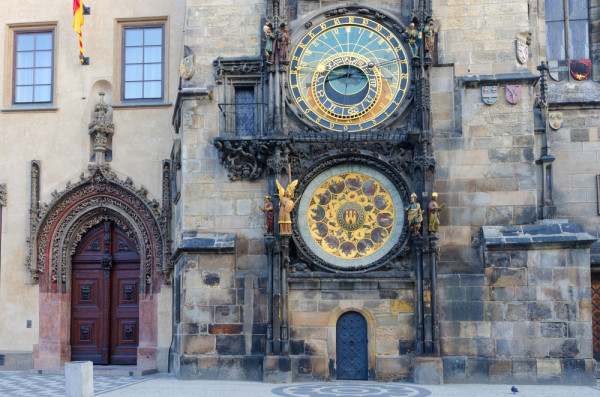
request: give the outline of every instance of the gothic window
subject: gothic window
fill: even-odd
[[[237,136],[252,136],[256,135],[256,103],[254,87],[241,86],[239,87],[235,87],[235,131]]]
[[[217,83],[222,84],[221,96],[222,100],[218,105],[221,113],[220,124],[221,135],[228,137],[249,137],[261,135],[264,127],[266,106],[263,100],[264,96],[263,89],[264,83],[262,58],[218,58],[214,63]]]
[[[590,59],[589,36],[588,7],[588,0],[545,0],[546,40],[547,60]]]
[[[164,96],[164,25],[148,25],[146,26],[124,26],[122,38],[122,97],[123,101],[134,100],[162,100]]]
[[[13,88],[13,104],[26,104],[51,103],[53,96],[54,43],[54,30],[45,30],[33,31],[16,31],[14,35]]]

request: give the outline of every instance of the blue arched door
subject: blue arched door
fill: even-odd
[[[336,328],[337,374],[337,378],[343,380],[366,380],[368,372],[368,362],[367,347],[368,343],[367,332],[367,324],[366,320],[361,314],[351,311],[343,314],[339,317]]]

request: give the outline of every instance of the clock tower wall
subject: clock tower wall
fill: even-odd
[[[581,234],[581,246],[516,246],[506,239],[496,246],[492,237],[505,231],[559,240],[567,235],[569,226],[547,226],[556,208],[549,199],[545,131],[541,116],[538,70],[543,48],[534,38],[529,59],[519,64],[515,54],[515,35],[539,31],[539,10],[525,2],[454,4],[446,2],[373,1],[347,2],[290,0],[236,2],[230,5],[215,1],[189,2],[185,45],[195,58],[194,75],[184,80],[174,117],[181,146],[180,197],[175,206],[176,245],[180,247],[175,276],[179,278],[181,320],[175,324],[173,367],[179,377],[250,379],[273,381],[344,379],[346,367],[338,353],[356,340],[342,334],[346,326],[364,333],[364,372],[352,379],[411,380],[418,382],[513,381],[543,382],[548,368],[567,368],[555,380],[562,382],[569,373],[572,359],[582,368],[591,367],[591,345],[584,335],[551,338],[554,322],[564,322],[564,329],[589,329],[589,310],[584,294],[589,274],[589,241]],[[590,229],[595,222],[570,205],[595,193],[589,182],[567,175],[558,176],[556,186],[570,180],[585,184],[569,202],[563,185],[559,212],[578,215]],[[573,170],[578,160],[569,153],[586,136],[581,129],[593,123],[594,109],[580,127],[567,137],[565,131],[555,136],[573,146],[558,145],[556,160]],[[424,213],[422,226],[409,232],[408,207],[412,192]],[[376,195],[363,188],[367,182],[384,190],[379,199],[395,202],[394,212],[382,209],[372,217]],[[429,226],[432,192],[439,193],[440,227]],[[576,315],[568,319],[549,297],[560,295]],[[334,36],[355,50],[328,51]],[[391,59],[367,58],[377,51],[394,54]],[[288,53],[279,53],[278,40],[284,42],[289,34]],[[274,210],[270,219],[264,196],[269,196]],[[239,120],[251,120],[255,128],[251,133]],[[557,278],[548,285],[546,265]],[[587,369],[578,374],[577,382],[586,383]],[[587,163],[591,155],[579,147]],[[418,45],[409,41],[421,33]],[[535,313],[549,307],[541,319]],[[596,137],[594,125],[586,135]],[[376,37],[360,44],[360,37]],[[368,49],[360,53],[357,43]]]

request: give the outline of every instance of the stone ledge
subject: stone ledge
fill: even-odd
[[[465,86],[468,88],[476,88],[485,85],[497,84],[520,83],[534,86],[541,76],[534,74],[527,70],[522,72],[485,75],[474,75],[460,76],[456,78],[460,86]]]
[[[498,251],[511,250],[554,249],[559,248],[563,249],[578,248],[589,248],[597,239],[582,230],[580,226],[572,223],[548,223],[550,222],[531,225],[513,226],[482,226],[485,249]]]
[[[206,233],[202,234],[184,235],[182,243],[178,246],[172,255],[171,258],[174,262],[178,260],[181,255],[185,253],[201,253],[205,252],[216,253],[235,253],[236,238],[236,234],[230,233]]]
[[[554,82],[549,84],[548,93],[548,102],[551,110],[559,109],[563,106],[574,105],[596,105],[600,103],[600,84],[597,82],[588,80],[581,82]]]

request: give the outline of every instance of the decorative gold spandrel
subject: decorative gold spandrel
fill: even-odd
[[[334,256],[345,259],[357,259],[369,256],[377,251],[386,243],[393,230],[395,218],[395,210],[391,196],[378,180],[363,174],[350,172],[336,175],[324,181],[315,191],[311,198],[306,216],[310,233],[315,242],[325,251]]]

